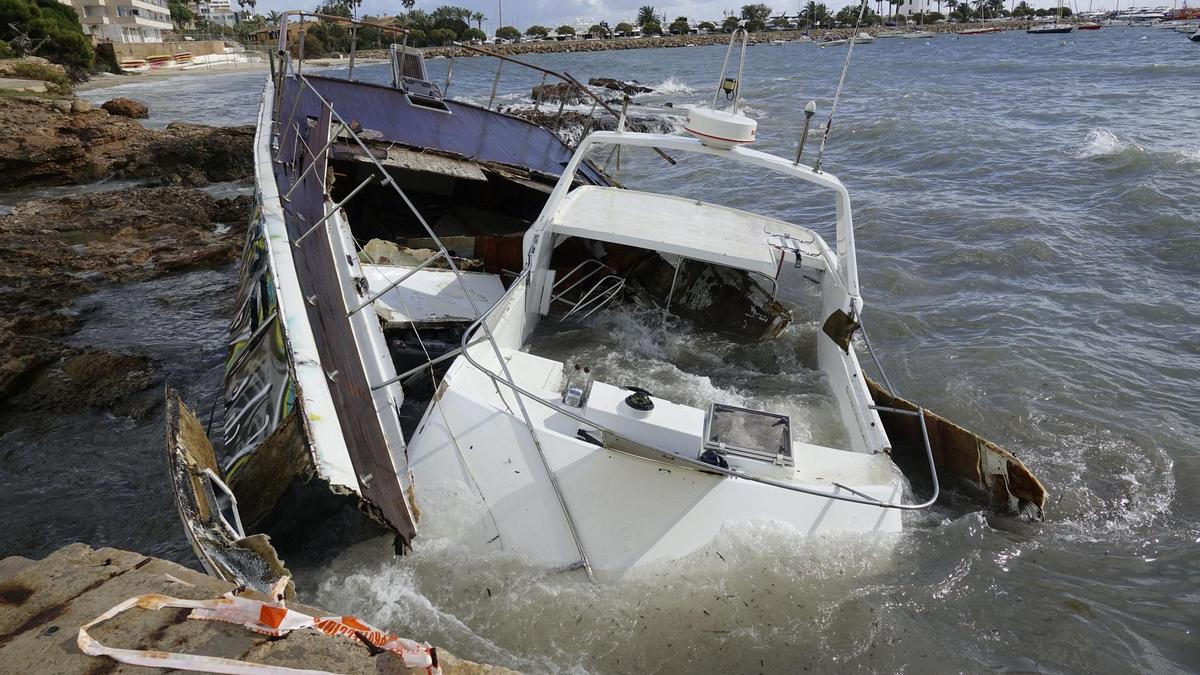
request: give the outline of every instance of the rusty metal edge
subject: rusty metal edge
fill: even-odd
[[[1007,515],[1029,515],[1035,520],[1043,520],[1047,492],[1040,480],[1011,452],[931,411],[926,408],[925,417],[936,466],[939,471],[964,479],[985,491],[992,498],[988,505]],[[904,424],[911,417],[892,413],[880,412],[885,429],[894,445],[898,440],[922,444],[920,436]],[[865,378],[872,398],[877,405],[917,411],[917,405],[888,391],[876,381]],[[1029,514],[1027,507],[1033,507],[1037,513]],[[964,465],[972,467],[972,471],[963,470]]]

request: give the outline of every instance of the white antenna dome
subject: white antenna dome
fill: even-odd
[[[691,108],[688,113],[684,129],[700,140],[706,146],[723,149],[729,149],[735,146],[754,142],[757,125],[756,121],[742,114],[708,108]]]

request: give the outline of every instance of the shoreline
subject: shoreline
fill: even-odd
[[[640,49],[665,49],[729,44],[729,33],[713,33],[702,35],[671,35],[636,38],[617,38],[594,40],[551,41],[486,45],[482,48],[499,55],[514,56],[537,54],[614,51]],[[151,70],[147,72],[97,76],[75,86],[75,91],[90,91],[140,81],[142,77],[157,78],[176,76],[216,75],[243,72],[267,71],[270,67],[265,59],[260,63],[217,65],[208,68]],[[939,24],[911,29],[958,36],[963,30],[983,27],[999,31],[1026,30],[1028,21],[1006,21],[981,24]],[[767,45],[775,41],[792,42],[810,34],[802,30],[752,32],[747,43],[751,45]],[[454,58],[487,57],[483,54],[452,46],[422,47],[427,58]],[[364,49],[356,53],[356,64],[367,65],[387,62],[389,52],[384,49]],[[350,61],[347,55],[315,59],[306,59],[304,63],[317,67],[346,67]],[[842,39],[850,37],[855,31],[846,28],[811,31],[821,36]],[[873,35],[886,31],[904,29],[870,26],[856,31]]]
[[[185,69],[181,68],[166,68],[137,73],[113,74],[105,74],[97,75],[84,82],[75,84],[73,88],[76,93],[91,91],[132,83],[174,77],[187,77],[241,73],[269,72],[269,64],[265,58],[259,63],[243,63],[214,65],[210,67]],[[348,57],[305,59],[305,65],[313,67],[346,67],[350,61]],[[356,65],[372,65],[387,62],[386,51],[381,51],[382,56],[378,57],[361,53],[355,59]]]
[[[482,45],[483,48],[500,55],[511,56],[548,53],[593,52],[633,49],[648,49],[727,45],[730,39],[728,33],[711,33],[703,35],[671,35],[636,38],[615,38],[599,40],[576,40]],[[793,42],[806,35],[818,35],[822,37],[847,38],[856,33],[867,33],[874,36],[880,32],[903,29],[873,26],[855,30],[848,28],[826,29],[810,31],[798,30],[756,32],[749,35],[748,45],[765,45],[776,41]],[[923,30],[940,34],[957,34],[964,30],[983,27],[999,31],[1024,30],[1030,25],[1028,21],[1005,21],[980,24],[939,24],[921,27],[913,26],[912,30]],[[459,47],[448,46],[444,47],[424,47],[423,51],[428,58],[447,57],[459,58],[485,56]],[[365,50],[358,53],[363,57],[387,58],[387,50]],[[817,44],[817,39],[810,44]]]

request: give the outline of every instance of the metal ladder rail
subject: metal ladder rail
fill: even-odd
[[[466,348],[468,340],[477,327],[485,326],[484,318],[505,301],[503,299],[492,307],[463,334],[462,342],[464,347],[461,354],[470,364],[495,382],[500,383],[550,409],[612,436],[655,451],[700,471],[759,483],[787,490],[829,499],[876,507],[903,510],[921,510],[933,506],[941,492],[936,477],[930,443],[923,413],[919,418],[930,468],[934,481],[934,494],[926,501],[916,504],[907,504],[836,494],[785,483],[768,478],[739,473],[684,456],[623,435],[586,418],[565,407],[543,398],[509,380],[503,379],[474,359]],[[874,409],[917,416],[917,412],[874,406],[870,406]],[[528,277],[528,270],[524,270],[515,282],[513,287]],[[632,454],[606,444],[605,449],[622,454]],[[853,493],[848,487],[835,485]]]
[[[377,171],[384,177],[383,183],[391,186],[417,219],[438,248],[438,252],[447,263],[477,319],[473,325],[471,331],[478,327],[482,328],[504,375],[506,385],[516,392],[521,390],[516,384],[500,349],[490,329],[483,320],[494,307],[485,312],[479,309],[457,265],[443,243],[408,196],[382,165],[351,126],[304,76],[298,73],[296,77],[303,86],[308,88],[321,104],[330,111],[331,116],[344,126],[352,139],[363,151]],[[553,488],[580,557],[578,565],[584,568],[590,580],[595,581],[595,577],[573,519],[555,475],[549,464],[533,426],[532,420],[519,393],[515,398],[530,436],[538,452],[539,458]]]
[[[565,303],[573,307],[579,305],[563,297],[589,279],[607,269],[612,276],[618,272],[595,258],[588,258],[569,271],[551,287],[550,303]],[[571,275],[589,264],[596,264],[595,269],[589,271],[569,286],[556,293],[556,289],[571,278]]]
[[[560,301],[572,304],[569,300],[565,299],[563,296],[599,272],[606,268],[615,274],[615,270],[594,258],[590,258],[580,263],[569,271],[560,279],[555,283],[551,290],[552,294],[550,303]],[[576,272],[590,264],[595,264],[597,267],[583,275],[579,279],[563,290],[555,294],[554,292],[560,285],[566,283]]]
[[[607,304],[618,295],[625,285],[625,279],[614,274],[603,277],[590,289],[584,295],[576,305],[560,319],[560,323],[566,320],[576,313],[590,307],[590,311],[584,314],[580,319],[586,319]],[[599,290],[607,282],[611,282],[603,290]]]

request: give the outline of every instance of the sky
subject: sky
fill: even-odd
[[[497,20],[502,11],[504,25],[513,25],[522,30],[533,24],[541,24],[552,28],[562,24],[573,24],[577,18],[595,22],[607,20],[611,25],[634,18],[639,7],[646,4],[654,6],[659,14],[664,13],[671,19],[681,15],[695,20],[720,19],[725,11],[738,11],[742,5],[751,2],[765,2],[778,13],[785,11],[790,15],[797,14],[802,0],[672,0],[668,2],[649,0],[418,0],[416,8],[430,10],[442,4],[456,5],[483,12],[489,19],[483,23],[489,35],[500,25]],[[263,15],[272,10],[311,9],[318,5],[318,0],[258,0],[255,12]],[[360,15],[395,15],[404,10],[399,0],[363,0]],[[1113,8],[1118,0],[1091,0],[1095,11]],[[835,12],[856,0],[823,0],[830,9]],[[1031,6],[1053,8],[1058,0],[1028,0]],[[1131,4],[1153,6],[1172,3],[1164,0],[1135,0]],[[1077,5],[1086,12],[1089,0],[1065,0],[1067,6]],[[1130,6],[1130,0],[1122,0],[1121,5]]]

